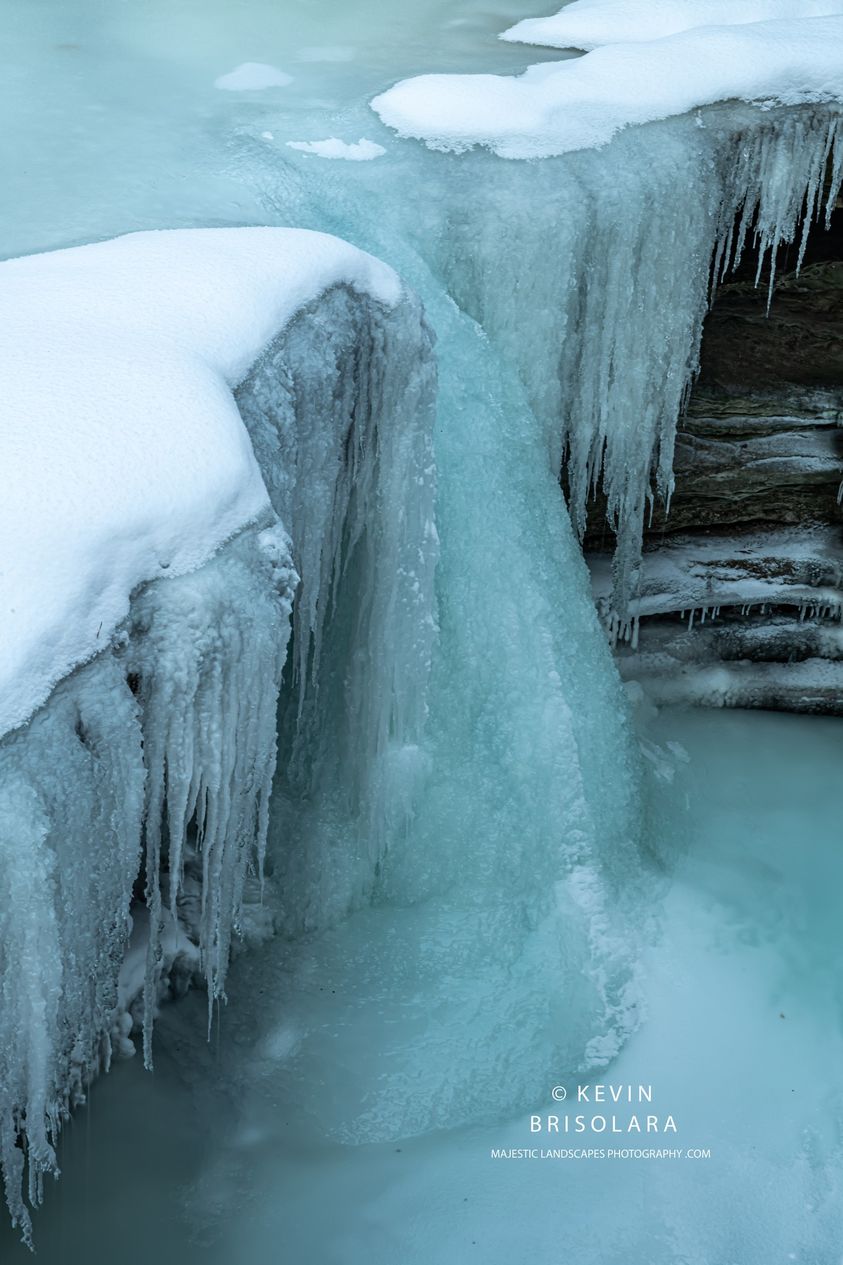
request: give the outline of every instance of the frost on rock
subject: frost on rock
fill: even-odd
[[[262,881],[272,783],[277,759],[277,710],[288,641],[293,633],[281,781],[317,779],[326,763],[349,758],[355,771],[355,809],[364,819],[382,812],[379,794],[409,812],[409,800],[382,786],[392,759],[400,766],[418,740],[434,626],[431,425],[434,380],[429,337],[418,302],[393,286],[394,273],[339,242],[325,266],[327,288],[302,277],[296,311],[277,303],[274,328],[254,306],[246,319],[266,334],[231,382],[265,481],[262,512],[198,569],[141,585],[99,654],[65,678],[30,720],[0,739],[0,1154],[11,1215],[31,1243],[30,1208],[41,1199],[43,1175],[58,1173],[54,1148],[58,1128],[98,1070],[126,1045],[129,1011],[143,1021],[145,1059],[151,1061],[152,1023],[174,957],[191,943],[211,1003],[224,996],[226,970],[246,887]],[[317,672],[326,641],[350,643],[333,676]],[[121,974],[132,924],[131,901],[144,889],[146,909],[135,907],[132,948]],[[261,238],[244,229],[246,257]],[[399,695],[395,685],[402,671],[412,682]],[[357,283],[368,268],[373,294]],[[372,676],[384,681],[373,700]],[[365,858],[369,883],[376,861]],[[298,751],[308,733],[307,761]]]

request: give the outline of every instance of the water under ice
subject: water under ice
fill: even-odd
[[[268,905],[282,935],[260,956],[236,962],[231,1007],[206,1048],[204,997],[171,1009],[156,1046],[156,1077],[123,1067],[95,1089],[104,1124],[71,1126],[65,1177],[41,1218],[45,1259],[162,1256],[162,1238],[178,1261],[276,1258],[279,1240],[304,1259],[425,1261],[486,1243],[489,1259],[531,1251],[556,1260],[560,1243],[586,1261],[718,1260],[734,1248],[742,1265],[769,1265],[772,1235],[830,1265],[827,1217],[837,1207],[827,1140],[815,1138],[794,1163],[794,1143],[832,1081],[816,1050],[839,1043],[839,1018],[830,1004],[827,924],[816,931],[817,990],[788,1050],[818,1090],[791,1118],[775,1161],[747,1155],[738,1133],[723,1132],[728,1161],[707,1179],[725,1217],[699,1223],[696,1169],[664,1178],[668,1226],[643,1196],[640,1169],[612,1180],[599,1168],[559,1187],[480,1169],[474,1149],[520,1137],[518,1113],[542,1105],[556,1077],[616,1062],[619,1077],[658,1081],[694,1114],[668,1052],[703,1060],[708,1032],[718,1040],[718,1067],[734,1067],[736,1030],[748,1041],[743,1074],[766,1085],[782,1072],[769,1038],[780,1022],[765,1003],[798,941],[765,922],[765,900],[781,887],[761,856],[739,920],[684,892],[674,838],[696,816],[720,830],[708,788],[695,790],[690,813],[663,802],[668,840],[652,822],[638,851],[637,760],[621,695],[588,595],[587,578],[559,495],[558,468],[576,418],[559,425],[559,401],[581,380],[589,421],[578,434],[581,479],[597,473],[601,427],[620,423],[614,458],[633,546],[654,451],[668,474],[672,402],[683,392],[706,299],[717,197],[751,134],[772,226],[783,223],[821,164],[833,114],[710,111],[628,133],[603,151],[523,166],[481,152],[453,158],[395,138],[367,108],[369,94],[422,70],[523,69],[524,52],[496,38],[529,4],[383,8],[164,3],[118,10],[87,3],[16,8],[9,46],[35,74],[36,92],[7,76],[0,92],[24,117],[17,139],[32,161],[3,239],[10,253],[151,225],[272,221],[334,230],[388,260],[421,295],[438,341],[438,641],[432,651],[426,740],[392,742],[395,673],[413,710],[424,705],[423,689],[405,690],[427,669],[427,623],[395,610],[398,632],[367,658],[365,624],[391,602],[364,547],[329,622],[314,591],[298,604],[279,732],[282,778],[272,799],[267,861]],[[826,843],[837,808],[830,771],[799,811],[816,821],[817,872],[827,893],[835,883]],[[286,142],[329,137],[382,145],[377,163],[322,163]],[[261,57],[294,78],[289,84],[221,93],[212,85],[233,66]],[[828,725],[826,746],[772,739],[763,764],[774,784],[798,748],[821,770],[839,738]],[[697,1000],[674,983],[687,973],[708,994],[737,979],[728,1015],[691,1024]],[[631,389],[648,417],[643,437],[623,426],[622,393],[593,396],[607,374]],[[752,742],[741,729],[732,748],[713,729],[725,763],[707,771],[706,784],[723,787]],[[745,839],[728,839],[713,868],[727,894]],[[426,526],[428,484],[395,488],[395,498]],[[351,703],[372,708],[368,747],[345,722]],[[740,1228],[747,1195],[770,1189],[763,1216]],[[760,1151],[771,1142],[760,1110],[741,1117]],[[675,918],[658,902],[666,870],[677,875]],[[272,493],[279,513],[305,491],[282,480]],[[807,872],[778,837],[791,888]],[[326,404],[322,372],[302,378],[317,408]],[[808,1236],[796,1206],[811,1199],[820,1211]],[[702,973],[712,942],[723,948],[722,972]],[[798,900],[807,922],[823,900],[813,888]],[[194,1083],[199,1109],[185,1116],[182,1077]],[[652,1016],[626,1047],[643,997]],[[326,1200],[343,1211],[337,1238],[327,1222]],[[310,357],[326,326],[300,332]],[[360,522],[352,488],[342,491],[350,524]],[[759,799],[747,835],[770,798],[759,771]],[[389,566],[403,570],[401,538],[392,540]],[[69,139],[59,124],[69,112],[83,120]],[[699,941],[681,934],[689,918],[703,923]],[[499,1215],[512,1203],[535,1212],[525,1219]],[[90,1127],[94,1168],[84,1169],[85,1129]],[[185,1201],[195,1209],[195,1238],[185,1228]],[[645,308],[624,305],[632,287]]]

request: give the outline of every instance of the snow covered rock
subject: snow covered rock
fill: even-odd
[[[191,570],[209,558],[227,538],[269,512],[269,498],[231,393],[263,351],[297,311],[334,285],[345,284],[392,307],[399,300],[400,284],[393,270],[337,239],[303,230],[251,229],[137,233],[98,244],[0,263],[0,367],[5,420],[0,434],[0,468],[11,474],[0,508],[0,539],[3,549],[0,595],[4,634],[0,655],[0,735],[26,720],[66,672],[101,649],[128,611],[129,594],[142,582]]]
[[[434,74],[406,79],[373,100],[372,107],[399,135],[422,139],[433,149],[461,151],[480,144],[507,158],[539,158],[604,145],[622,128],[684,113],[704,105],[732,99],[789,105],[843,100],[843,15],[837,0],[835,16],[785,18],[723,26],[708,24],[685,29],[682,18],[676,18],[677,33],[647,41],[607,43],[581,58],[533,65],[520,76]],[[558,30],[565,30],[564,13],[558,17]]]
[[[56,1131],[93,1076],[125,1042],[125,1014],[140,980],[134,965],[119,978],[130,927],[130,904],[142,874],[148,910],[142,1004],[146,1059],[160,987],[187,929],[212,1002],[221,997],[247,876],[262,872],[276,756],[276,710],[291,626],[294,634],[294,724],[319,726],[316,680],[320,649],[339,608],[350,610],[358,631],[341,672],[349,693],[331,715],[339,742],[359,748],[359,801],[368,802],[367,770],[392,742],[411,742],[424,714],[424,674],[434,627],[431,428],[434,379],[429,336],[419,305],[389,268],[341,241],[316,233],[272,228],[148,233],[2,264],[4,416],[0,454],[10,491],[0,512],[4,638],[0,678],[0,1155],[12,1218],[31,1240],[29,1207],[39,1202],[44,1173],[56,1173]],[[375,654],[388,674],[375,706],[361,700],[353,669]],[[420,689],[408,699],[396,697],[390,665],[398,655],[414,655]]]

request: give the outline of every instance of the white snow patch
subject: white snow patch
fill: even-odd
[[[583,58],[531,66],[520,76],[432,74],[405,80],[373,100],[372,107],[384,122],[403,136],[423,139],[430,148],[461,151],[479,143],[508,158],[537,158],[603,145],[621,128],[681,114],[699,106],[730,99],[785,104],[843,100],[843,15],[696,28],[647,42],[616,44],[589,52]]]
[[[230,91],[257,91],[275,87],[285,87],[294,81],[292,76],[269,64],[250,62],[239,65],[233,70],[217,78],[214,83],[215,88]]]
[[[325,159],[355,161],[368,161],[383,155],[388,151],[382,146],[363,137],[357,143],[348,143],[336,138],[328,138],[320,141],[288,141],[287,146],[295,150],[315,155]]]
[[[770,20],[833,16],[843,12],[842,0],[575,0],[553,16],[523,20],[502,33],[499,38],[506,41],[561,48],[593,49],[602,45],[654,40],[699,27],[737,25]]]
[[[24,722],[71,669],[100,651],[128,611],[131,592],[146,580],[188,572],[206,561],[228,537],[271,512],[267,492],[232,393],[262,351],[301,307],[341,282],[392,307],[402,293],[399,279],[389,267],[336,238],[305,230],[253,228],[142,232],[105,242],[0,263],[0,372],[4,409],[0,440],[4,493],[0,501],[0,735]]]

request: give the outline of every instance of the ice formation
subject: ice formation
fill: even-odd
[[[604,493],[607,516],[618,537],[613,617],[628,635],[627,601],[636,589],[644,518],[654,494],[670,502],[675,428],[697,367],[701,328],[715,281],[751,246],[771,292],[778,246],[798,239],[800,262],[810,225],[831,214],[843,177],[843,16],[817,17],[818,5],[756,5],[736,13],[777,19],[713,28],[706,5],[648,7],[647,29],[666,38],[601,47],[579,60],[533,66],[521,77],[440,75],[405,80],[372,101],[377,114],[402,135],[424,138],[431,147],[461,151],[480,144],[509,159],[561,155],[557,162],[520,166],[514,177],[499,168],[485,179],[481,216],[470,183],[478,178],[476,156],[463,153],[464,176],[451,181],[449,231],[439,254],[454,293],[517,364],[536,410],[559,421],[570,504],[577,531],[583,533],[591,494]],[[542,23],[564,32],[593,23],[587,43],[600,44],[618,8],[608,0],[583,0]],[[729,98],[764,101],[765,111],[717,106],[665,123],[618,132],[629,124],[664,118]],[[775,101],[791,103],[791,109],[769,109]],[[499,250],[504,233],[513,249]],[[520,336],[528,321],[532,337]]]
[[[39,1202],[44,1173],[56,1172],[54,1141],[63,1118],[126,1032],[120,1008],[132,1003],[130,971],[117,981],[129,931],[129,900],[142,873],[148,912],[143,1018],[146,1059],[156,1003],[169,962],[165,931],[182,920],[195,940],[211,1003],[221,995],[247,874],[262,872],[276,753],[276,707],[293,615],[297,718],[302,729],[317,711],[319,649],[343,609],[355,625],[332,719],[339,741],[360,751],[355,792],[364,811],[394,743],[413,745],[424,714],[424,688],[433,628],[432,465],[428,449],[433,380],[428,333],[418,306],[388,267],[322,234],[260,229],[148,234],[2,265],[16,319],[5,372],[20,412],[3,436],[21,518],[3,517],[4,551],[18,564],[5,575],[13,670],[24,678],[3,718],[14,727],[0,743],[0,1071],[0,1156],[12,1218],[30,1239],[29,1205]],[[386,676],[374,703],[361,683],[374,655]],[[412,662],[416,689],[395,693],[398,655]]]
[[[582,528],[587,494],[601,482],[620,538],[616,602],[633,588],[649,488],[669,496],[673,429],[694,367],[712,271],[740,252],[745,233],[730,241],[736,215],[767,253],[832,200],[840,178],[839,115],[830,107],[712,112],[622,131],[608,147],[532,164],[499,163],[491,153],[462,154],[436,187],[441,156],[423,152],[426,199],[340,198],[329,162],[276,170],[277,214],[333,224],[386,252],[421,293],[439,337],[438,520],[443,538],[435,604],[431,338],[420,308],[386,267],[323,237],[266,230],[150,236],[6,266],[17,376],[49,311],[73,315],[37,360],[55,407],[28,419],[15,450],[25,455],[33,433],[58,446],[52,416],[85,416],[107,380],[115,411],[95,415],[89,443],[67,433],[62,469],[47,487],[60,529],[47,539],[33,509],[45,500],[44,461],[36,496],[24,467],[16,527],[42,585],[27,598],[7,727],[44,708],[0,743],[4,960],[0,1137],[13,1216],[29,1225],[19,1190],[28,1143],[30,1198],[36,1201],[60,1118],[121,1036],[143,953],[147,1035],[177,924],[194,934],[211,1001],[221,995],[242,887],[265,852],[285,949],[261,964],[278,1004],[305,1017],[266,1076],[290,1077],[302,1108],[336,1135],[359,1142],[501,1116],[546,1091],[554,1070],[606,1066],[636,1023],[635,939],[623,911],[636,903],[637,767],[628,721],[557,482],[566,449],[574,520]],[[839,30],[834,19],[813,19],[785,54],[768,25],[678,45],[730,52],[714,86],[732,85],[736,49],[757,53],[754,84],[805,71],[809,42]],[[160,497],[148,519],[143,459],[111,466],[116,416],[125,439],[156,426]],[[338,1047],[306,1020],[315,978],[337,989],[330,1022],[341,1032],[344,1065],[313,1072]],[[119,981],[132,891],[144,850],[150,923]],[[80,505],[94,505],[109,530],[82,538],[73,504],[60,516],[71,461]],[[590,143],[639,116],[628,111],[586,110],[577,126]],[[131,245],[167,303],[134,288]],[[535,154],[547,148],[530,103],[518,122]],[[808,70],[812,92],[839,55],[830,41]],[[636,78],[675,55],[639,44]],[[552,101],[565,67],[525,78]],[[109,841],[107,875],[91,865],[92,828]],[[188,394],[212,404],[195,431],[182,405]],[[484,113],[484,136],[499,153],[494,113]],[[25,287],[58,261],[36,300]],[[268,801],[277,740],[282,772]],[[116,513],[114,489],[135,500]],[[632,65],[632,53],[596,65]]]

